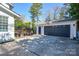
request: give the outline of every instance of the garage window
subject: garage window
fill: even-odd
[[[0,32],[3,32],[8,31],[8,17],[4,16],[1,16],[0,14]]]

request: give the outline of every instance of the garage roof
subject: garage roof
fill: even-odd
[[[63,20],[56,20],[45,22],[41,22],[38,24],[36,25],[42,25],[49,24],[57,22],[61,22],[70,21],[78,21],[78,19],[65,19]]]

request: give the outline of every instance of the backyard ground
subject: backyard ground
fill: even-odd
[[[77,40],[70,40],[69,38],[63,37],[49,36],[34,35],[33,36],[22,38],[15,41],[10,42],[6,43],[0,44],[0,55],[3,56],[78,56],[79,54],[79,41]]]

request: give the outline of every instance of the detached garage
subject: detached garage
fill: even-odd
[[[79,23],[79,21],[77,20],[58,20],[60,21],[55,21],[45,22],[37,25],[37,34],[45,35],[56,36],[66,37],[70,37],[70,39],[76,38],[77,36],[78,29],[77,29],[79,26],[77,26]]]

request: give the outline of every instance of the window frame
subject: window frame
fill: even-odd
[[[3,15],[0,15],[0,32],[8,32],[8,17]],[[4,17],[5,17],[5,18],[4,19]]]

